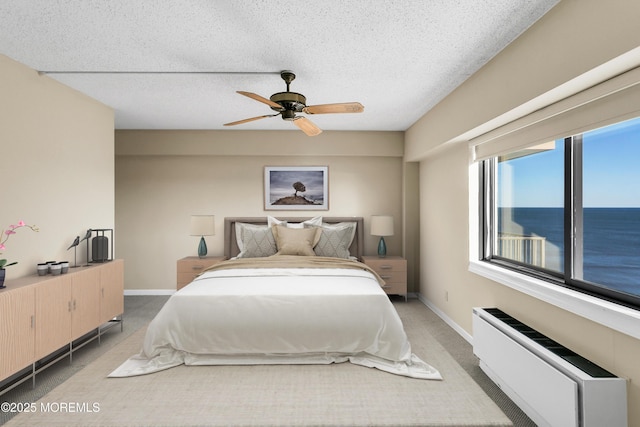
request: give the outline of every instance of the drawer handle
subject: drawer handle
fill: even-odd
[[[383,269],[392,269],[392,266],[390,265],[381,265],[380,268]]]
[[[192,266],[192,270],[200,270],[205,267],[201,266],[194,266],[196,265]]]
[[[383,289],[387,289],[391,287],[390,285],[385,285],[381,286]]]
[[[387,276],[381,275],[380,277],[385,280],[387,279],[391,279],[393,277],[391,276]]]

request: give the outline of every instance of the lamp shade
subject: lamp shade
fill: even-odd
[[[214,215],[192,215],[190,225],[190,235],[195,236],[208,236],[215,235],[215,226]]]
[[[378,236],[392,236],[394,233],[394,221],[392,216],[379,215],[371,216],[371,235]]]

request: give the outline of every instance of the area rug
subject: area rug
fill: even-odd
[[[6,426],[271,426],[512,426],[511,422],[428,331],[425,325],[424,306],[419,303],[397,305],[415,354],[441,371],[444,381],[411,379],[352,364],[271,366],[180,366],[149,375],[125,378],[107,378],[108,374],[130,356],[139,351],[144,334],[143,328],[109,351],[38,401],[30,404],[30,411],[21,413],[9,421]]]

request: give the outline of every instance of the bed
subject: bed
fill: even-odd
[[[186,286],[173,294],[148,327],[140,353],[131,357],[108,376],[121,377],[147,374],[180,365],[325,364],[348,362],[418,379],[441,379],[440,373],[413,353],[397,312],[381,287],[382,279],[359,260],[363,253],[363,221],[361,217],[267,218],[225,218],[224,253],[228,260],[212,266]]]

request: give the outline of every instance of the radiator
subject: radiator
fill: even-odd
[[[599,427],[627,426],[627,398],[626,381],[616,376],[543,335],[498,309],[492,308],[473,308],[473,352],[480,360],[480,368],[539,426],[564,427],[568,426]]]

